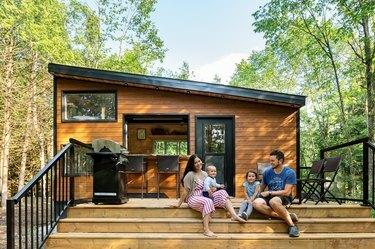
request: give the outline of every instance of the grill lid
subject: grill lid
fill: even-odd
[[[125,148],[120,145],[120,144],[116,142],[111,140],[101,139],[96,139],[92,141],[92,146],[95,152],[100,152],[103,148],[107,148],[108,149],[113,153],[123,153],[125,149]]]

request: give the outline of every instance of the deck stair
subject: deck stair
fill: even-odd
[[[331,249],[342,248],[375,248],[375,219],[371,218],[371,208],[355,205],[293,205],[289,208],[291,212],[296,212],[300,219],[298,223],[301,233],[300,238],[289,238],[286,232],[288,227],[281,220],[271,219],[266,219],[255,212],[246,224],[240,224],[227,218],[224,210],[217,210],[211,223],[211,228],[218,236],[214,238],[208,238],[202,235],[202,221],[199,213],[184,206],[178,209],[170,208],[171,204],[176,203],[176,199],[131,199],[127,204],[119,205],[104,205],[84,204],[69,208],[67,216],[59,222],[57,232],[51,235],[47,242],[47,248],[131,248],[243,248],[292,249],[296,248],[313,249],[327,248]],[[240,199],[233,199],[235,206],[239,207]]]

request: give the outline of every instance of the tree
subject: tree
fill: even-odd
[[[157,30],[151,21],[150,16],[154,9],[155,1],[151,0],[134,0],[130,1],[112,0],[102,0],[96,1],[95,9],[90,8],[89,6],[77,0],[70,0],[69,13],[70,18],[69,23],[71,30],[70,34],[74,43],[74,47],[78,50],[81,57],[80,65],[97,68],[125,71],[136,73],[146,73],[156,60],[163,60],[165,51],[163,42],[157,33]]]
[[[179,79],[186,80],[190,80],[195,77],[194,72],[195,71],[190,70],[190,68],[189,64],[185,61],[184,60],[182,64],[177,71],[173,71],[162,67],[157,68],[155,72],[151,72],[151,74],[162,77],[174,78]]]
[[[374,130],[371,119],[372,102],[374,101],[373,88],[370,82],[373,78],[374,66],[374,1],[360,1],[314,0],[298,1],[290,0],[282,1],[272,0],[253,15],[255,19],[255,31],[263,33],[266,39],[266,48],[261,51],[252,53],[247,61],[242,61],[238,66],[230,84],[259,88],[266,90],[284,91],[289,88],[281,82],[289,80],[294,83],[295,89],[286,91],[307,95],[307,107],[301,110],[301,161],[307,164],[318,157],[318,149],[368,135],[372,138]],[[359,176],[361,166],[355,160],[359,152],[356,148],[341,152],[343,156],[349,155],[342,167],[342,171],[347,178],[339,176],[340,181],[344,186],[347,196],[352,196],[357,193],[354,180],[348,180]],[[368,120],[366,128],[365,112]],[[367,100],[367,112],[364,104]]]
[[[352,0],[348,1],[338,0],[340,1],[335,1],[337,5],[339,17],[341,20],[341,29],[346,36],[346,41],[351,48],[359,65],[362,65],[362,70],[364,77],[364,84],[367,94],[367,106],[366,110],[367,114],[368,134],[371,140],[375,143],[375,14],[375,2],[371,0]]]
[[[273,0],[254,14],[255,20],[255,31],[260,32],[264,32],[268,42],[274,47],[279,47],[282,49],[290,49],[289,43],[294,44],[294,41],[300,41],[305,37],[313,41],[315,45],[319,46],[324,55],[329,59],[336,85],[340,107],[342,121],[345,123],[346,117],[344,103],[342,94],[341,85],[337,62],[338,52],[334,45],[333,40],[338,39],[338,33],[333,24],[334,22],[332,14],[328,11],[331,6],[330,1],[297,1],[293,0],[281,1]],[[310,48],[298,46],[304,51]],[[309,41],[303,45],[313,45]]]
[[[214,83],[221,83],[222,79],[221,78],[218,74],[215,74],[213,80]]]
[[[334,83],[335,81],[342,122],[342,127],[344,131],[348,129],[347,125],[346,108],[343,85],[347,82],[344,75],[353,68],[348,68],[345,62],[349,63],[354,57],[363,65],[362,72],[364,85],[367,90],[367,105],[368,135],[373,141],[374,137],[375,108],[374,101],[374,37],[374,20],[375,2],[370,0],[354,0],[350,1],[336,0],[313,0],[297,1],[293,0],[281,1],[271,1],[254,14],[256,31],[264,33],[268,44],[278,51],[284,51],[287,56],[298,54],[302,51],[309,53],[311,46],[318,46],[324,56],[328,59],[332,71],[331,78]],[[303,41],[307,39],[312,41],[306,44],[303,48]]]
[[[52,133],[53,115],[51,98],[53,89],[52,79],[47,70],[47,63],[53,62],[134,72],[147,73],[152,63],[163,58],[164,52],[163,41],[157,36],[157,31],[150,19],[155,1],[143,0],[125,1],[113,0],[109,1],[105,0],[98,1],[98,8],[94,10],[76,0],[62,2],[58,0],[27,0],[19,1],[3,0],[0,5],[0,83],[1,87],[0,98],[0,126],[1,130],[0,137],[0,185],[2,192],[2,205],[5,209],[4,201],[7,197],[23,187],[24,183],[28,181],[47,161],[47,157],[51,155],[53,140]],[[116,53],[109,49],[113,42],[118,42],[122,41],[120,52]]]
[[[68,33],[66,31],[66,14],[64,5],[57,1],[38,1],[26,0],[24,1],[5,1],[0,7],[0,31],[4,38],[3,42],[0,46],[1,61],[0,65],[1,70],[7,67],[13,69],[8,71],[6,77],[0,77],[4,81],[0,83],[4,90],[1,97],[6,102],[4,115],[1,119],[4,123],[1,144],[3,144],[1,169],[3,173],[2,196],[2,205],[5,209],[5,201],[9,194],[15,192],[18,182],[18,189],[22,188],[25,180],[29,179],[37,170],[44,166],[47,159],[45,153],[46,141],[50,140],[52,114],[51,109],[52,83],[51,78],[47,71],[47,63],[51,61],[63,62],[73,57],[73,53],[70,49]],[[40,150],[33,146],[36,139]],[[30,157],[28,156],[40,154],[39,158]]]
[[[296,76],[292,69],[292,65],[285,63],[283,64],[271,47],[268,47],[261,51],[253,51],[247,60],[243,60],[236,65],[235,71],[230,81],[230,85],[274,91],[289,92],[289,93],[298,91],[297,85]]]
[[[175,73],[174,78],[176,78],[185,80],[192,79],[190,78],[194,77],[194,72],[190,70],[190,68],[189,64],[185,61],[184,60],[180,68],[179,67],[179,71]]]
[[[0,5],[0,20],[3,20],[0,24],[0,34],[2,38],[0,45],[1,50],[0,61],[1,68],[0,71],[0,81],[2,88],[1,90],[3,102],[3,126],[1,140],[2,145],[0,166],[2,175],[1,176],[1,203],[3,208],[5,208],[4,204],[8,195],[8,174],[10,162],[10,150],[12,135],[12,107],[14,103],[14,84],[16,80],[15,74],[16,66],[14,62],[18,47],[18,43],[16,35],[16,18],[6,18],[9,13],[13,15],[20,14],[14,3],[6,1],[3,5]]]

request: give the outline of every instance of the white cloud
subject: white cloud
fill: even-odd
[[[216,73],[221,79],[221,83],[227,84],[233,74],[235,69],[236,63],[239,63],[243,59],[245,59],[250,55],[245,53],[233,53],[224,56],[210,63],[192,69],[195,76],[193,80],[209,82],[213,82],[213,79]]]

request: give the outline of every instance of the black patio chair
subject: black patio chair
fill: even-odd
[[[309,195],[305,198],[309,199],[314,194],[319,193],[318,195],[319,197],[315,204],[315,205],[319,203],[320,202],[324,201],[328,202],[326,198],[327,195],[331,196],[337,203],[341,205],[341,201],[336,198],[330,190],[330,188],[334,182],[340,166],[341,162],[341,158],[340,156],[338,157],[326,158],[322,171],[321,178],[313,179],[311,179],[307,182],[312,186]]]
[[[147,192],[147,180],[146,182],[146,186],[144,186],[145,184],[145,176],[147,169],[146,162],[144,156],[138,155],[129,155],[127,156],[128,162],[128,164],[126,165],[124,173],[127,174],[141,174],[142,179],[141,186],[141,198],[143,198],[144,194],[144,188],[146,188],[146,194]]]
[[[304,178],[297,179],[297,183],[301,183],[301,194],[305,193],[304,197],[300,196],[299,197],[299,204],[308,196],[309,196],[311,192],[312,194],[316,195],[316,193],[312,192],[314,186],[313,183],[314,179],[321,179],[322,171],[324,164],[324,163],[326,159],[323,159],[314,161],[313,162],[308,175]],[[292,201],[293,202],[297,197],[298,196],[295,196]],[[321,196],[317,196],[318,198]]]
[[[179,170],[180,172],[179,156],[177,155],[157,155],[156,159],[157,173],[157,197],[159,200],[160,194],[160,174],[175,174],[176,176],[176,197],[179,198],[179,194],[180,190],[179,185]]]

